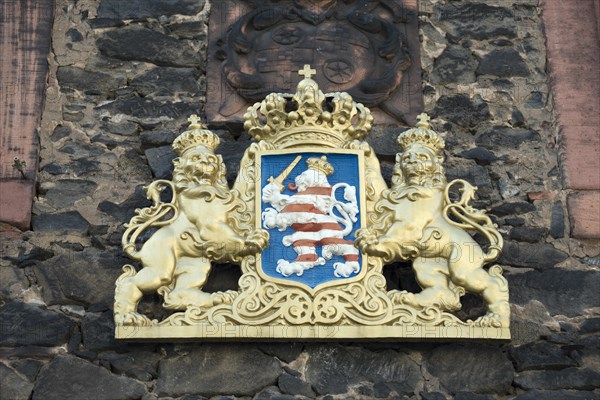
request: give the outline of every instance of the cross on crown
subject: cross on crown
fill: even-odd
[[[417,121],[417,127],[428,129],[430,128],[430,126],[429,122],[431,118],[430,117],[427,113],[422,113],[417,116],[418,123]]]
[[[315,69],[311,69],[310,65],[306,64],[305,64],[303,68],[299,72],[298,70],[298,74],[303,76],[307,79],[310,79],[314,74],[315,76],[317,72]]]
[[[201,128],[200,119],[196,114],[193,115],[191,115],[187,120],[190,124],[189,128],[194,129]]]

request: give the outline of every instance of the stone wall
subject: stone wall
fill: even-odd
[[[10,399],[193,399],[212,398],[299,399],[305,398],[484,399],[600,399],[600,246],[597,242],[571,239],[562,174],[557,164],[557,132],[546,66],[546,48],[537,0],[475,2],[450,0],[421,0],[420,25],[425,103],[433,125],[447,141],[446,162],[449,178],[465,178],[479,187],[479,207],[487,208],[507,240],[501,262],[511,288],[511,343],[436,343],[378,342],[334,343],[170,343],[124,344],[113,340],[112,301],[115,280],[126,260],[119,246],[123,225],[136,209],[147,205],[141,186],[156,178],[169,177],[173,154],[168,145],[185,126],[189,114],[202,113],[206,92],[205,74],[207,22],[211,3],[203,0],[57,0],[49,61],[50,72],[40,136],[40,161],[31,232],[3,229],[0,268],[0,397]],[[251,140],[240,128],[216,130],[223,142],[220,148],[233,180],[240,157]],[[379,154],[386,177],[390,178],[398,127],[377,127],[369,140]],[[215,290],[234,283],[239,271],[224,265],[210,284]],[[406,268],[391,266],[385,270],[393,286],[412,280]],[[475,297],[466,299],[465,318],[482,309]],[[151,297],[142,306],[144,312],[152,313],[157,299]]]

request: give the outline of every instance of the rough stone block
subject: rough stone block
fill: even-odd
[[[440,384],[451,393],[463,391],[469,391],[479,393],[506,393],[510,391],[514,373],[513,365],[498,347],[474,345],[468,346],[448,345],[450,346],[441,346],[433,350],[426,360],[426,364],[429,371],[440,380]]]
[[[14,301],[4,305],[0,309],[0,323],[1,325],[0,346],[58,346],[66,343],[73,328],[75,323],[67,317],[61,314],[46,310],[37,305],[23,303],[18,301]]]
[[[407,355],[395,352],[390,350],[376,353],[360,348],[355,349],[333,345],[320,345],[307,348],[309,355],[305,375],[306,379],[312,386],[318,394],[341,394],[347,392],[349,386],[363,381],[378,382],[383,382],[391,389],[402,395],[413,394],[421,376],[419,368]],[[345,368],[335,368],[334,365],[343,365]]]
[[[19,400],[29,400],[33,387],[33,383],[23,377],[12,369],[0,363],[0,398],[4,399]]]
[[[551,315],[562,314],[571,317],[580,315],[585,308],[597,307],[600,302],[600,293],[598,289],[600,285],[600,273],[593,271],[570,270],[559,268],[553,268],[541,272],[531,271],[520,274],[506,276],[509,282],[511,302],[523,305],[532,300],[537,300],[543,303]]]
[[[187,393],[194,393],[206,396],[212,396],[225,393],[238,396],[244,396],[253,395],[264,387],[275,383],[282,371],[278,361],[273,357],[268,356],[251,346],[227,344],[228,345],[215,345],[191,348],[189,352],[183,355],[165,359],[160,362],[159,369],[159,376],[156,388],[157,393],[161,396],[179,397]]]
[[[600,373],[591,369],[585,368],[581,369],[577,368],[568,368],[560,371],[535,371],[525,372],[515,377],[515,385],[524,389],[538,389],[551,390],[564,389],[587,390],[592,390],[600,387]]]
[[[71,398],[103,400],[128,399],[139,399],[147,393],[145,385],[130,378],[114,375],[106,369],[73,356],[57,356],[53,361],[43,368],[35,384],[32,400],[60,400]]]

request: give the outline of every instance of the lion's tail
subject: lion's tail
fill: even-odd
[[[122,246],[125,253],[132,258],[139,261],[140,257],[137,249],[136,242],[139,236],[147,229],[151,227],[155,228],[170,224],[178,217],[179,211],[176,202],[177,193],[174,184],[170,181],[162,180],[158,180],[143,188],[147,194],[147,198],[153,201],[153,205],[142,209],[135,209],[136,214],[125,227],[127,228],[122,237]],[[170,202],[166,203],[161,200],[160,195],[167,186],[172,190],[172,197]],[[169,214],[173,214],[168,218]]]
[[[485,211],[476,209],[469,204],[473,198],[477,189],[464,180],[454,180],[448,184],[444,192],[446,204],[443,215],[447,222],[463,230],[475,230],[486,238],[489,243],[487,250],[483,257],[486,264],[497,259],[503,247],[503,239],[501,235],[497,230],[495,225]],[[449,193],[450,188],[455,185],[461,185],[460,191],[462,194],[460,199],[456,202],[451,202]]]

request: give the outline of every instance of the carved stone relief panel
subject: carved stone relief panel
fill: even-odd
[[[208,67],[208,92],[206,110],[209,124],[240,123],[246,108],[273,92],[291,92],[301,78],[296,72],[309,63],[317,72],[317,81],[326,93],[345,91],[373,110],[379,124],[408,124],[423,110],[417,17],[417,0],[269,0],[265,1],[221,0],[213,4],[210,21]]]

